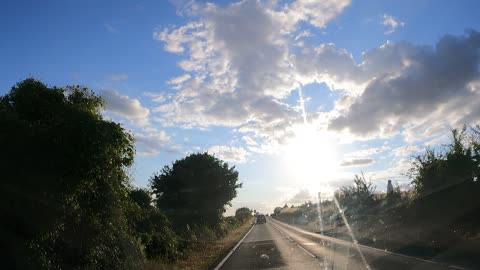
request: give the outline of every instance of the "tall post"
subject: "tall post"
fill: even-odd
[[[317,208],[319,219],[320,233],[323,235],[324,228],[323,227],[322,210],[321,207],[321,192],[318,192],[318,204]]]

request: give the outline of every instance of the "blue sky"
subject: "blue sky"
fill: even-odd
[[[479,1],[253,1],[120,1],[67,0],[63,1],[6,1],[0,10],[0,94],[7,93],[15,83],[31,75],[50,85],[82,84],[91,88],[107,100],[105,117],[120,122],[136,136],[137,158],[131,172],[134,184],[145,187],[151,175],[175,160],[196,151],[208,151],[236,166],[244,185],[232,207],[248,206],[264,212],[284,203],[300,203],[318,191],[327,192],[350,181],[355,173],[363,172],[383,190],[388,178],[403,186],[409,182],[401,174],[408,169],[410,156],[421,153],[426,145],[440,145],[448,140],[448,129],[478,122],[480,95],[479,57],[480,37]]]

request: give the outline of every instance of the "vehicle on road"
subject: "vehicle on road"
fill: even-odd
[[[257,224],[261,224],[266,223],[266,219],[265,215],[261,214],[257,216],[256,222]]]

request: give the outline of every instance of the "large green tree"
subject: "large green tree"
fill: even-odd
[[[242,186],[238,181],[238,172],[226,163],[207,153],[195,153],[175,162],[170,166],[165,166],[161,172],[153,176],[150,181],[153,192],[156,196],[156,204],[172,221],[176,227],[181,229],[185,228],[187,224],[203,224],[215,227],[220,223],[222,215],[225,211],[225,208],[237,194],[237,189]]]
[[[130,236],[124,213],[128,205],[129,182],[125,169],[132,164],[134,153],[132,136],[116,123],[102,119],[101,112],[104,101],[87,88],[72,86],[63,88],[49,87],[39,81],[30,78],[19,83],[7,94],[0,98],[0,147],[1,151],[0,172],[0,212],[1,228],[0,232],[1,252],[9,259],[1,263],[6,268],[22,269],[26,268],[71,269],[111,269],[132,268],[141,258],[141,252],[134,238]]]

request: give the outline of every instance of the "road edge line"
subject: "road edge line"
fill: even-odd
[[[282,234],[290,241],[295,243],[297,247],[301,249],[303,251],[308,255],[312,257],[313,258],[317,258],[317,256],[311,252],[307,250],[307,249],[300,245],[300,243],[294,240],[280,229],[277,225],[273,225],[271,221],[270,223],[272,226],[273,227]]]
[[[214,269],[215,270],[219,270],[223,265],[229,258],[243,241],[253,229],[255,227],[255,223],[254,222],[252,226],[249,230],[239,241],[234,247],[223,259]]]
[[[297,244],[297,247],[301,249],[306,253],[312,257],[312,258],[316,258],[316,255],[315,255],[309,251],[299,244]]]
[[[472,268],[467,268],[460,266],[443,262],[439,262],[431,260],[421,258],[407,255],[377,248],[360,244],[356,244],[363,248],[372,250],[374,251],[386,253],[394,256],[403,257],[408,259],[420,261],[426,263],[434,264],[450,268],[465,270],[469,270]],[[284,226],[291,227],[292,230],[296,230],[297,232],[305,234],[309,234],[317,236],[318,239],[325,238],[324,241],[333,241],[327,238],[331,238],[336,241],[343,242],[342,245],[353,245],[353,242],[342,239],[329,236],[322,235],[318,235],[318,234],[290,224],[275,219],[274,223],[277,222]],[[273,227],[279,227],[277,224]]]

